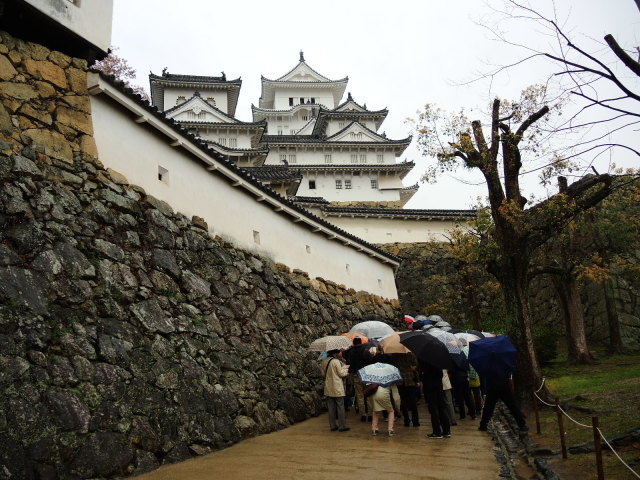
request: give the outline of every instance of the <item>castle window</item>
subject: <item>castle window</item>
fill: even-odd
[[[352,183],[350,179],[346,179],[345,182],[345,189],[351,189],[352,187]]]
[[[230,138],[229,141],[229,146],[232,147],[237,147],[237,139],[235,138]]]
[[[332,162],[332,155],[330,154],[326,154],[325,153],[324,158],[326,164],[331,164]]]
[[[379,163],[383,163],[384,161],[384,159],[383,154],[377,154],[376,156],[378,164]]]
[[[376,179],[371,179],[371,188],[374,189],[378,189],[378,180]]]
[[[300,97],[300,104],[304,104],[304,97]]]
[[[309,118],[308,115],[302,115],[302,120],[304,121],[308,121]]]
[[[287,155],[285,154],[281,154],[280,153],[279,158],[282,163],[286,163],[287,161]]]
[[[227,146],[227,138],[223,137],[221,137],[218,139],[218,143],[223,146]]]
[[[207,102],[212,105],[215,106],[216,106],[216,102],[214,97],[207,97]]]
[[[253,231],[253,235],[254,243],[258,244],[258,246],[261,242],[260,241],[260,232],[258,231]]]
[[[342,180],[338,180],[340,179],[336,180],[335,181],[335,188],[338,190],[342,189]]]
[[[289,153],[288,158],[289,163],[296,163],[296,154],[290,154]]]
[[[169,183],[169,174],[168,170],[161,166],[158,166],[158,180],[168,185]]]
[[[312,104],[315,104],[315,98],[314,97],[310,97],[312,98],[310,99]]]
[[[176,100],[176,105],[178,105],[182,104],[186,102],[186,97],[182,96],[178,96]]]
[[[356,154],[352,154],[350,155],[351,163],[357,163],[358,161],[358,155]]]
[[[315,180],[309,180],[309,184],[308,182],[309,188],[311,190],[316,189],[316,184]]]
[[[311,252],[311,247],[308,245],[306,245],[306,253],[310,254]]]
[[[294,105],[294,101],[293,97],[289,97],[289,106],[293,106]]]
[[[362,154],[358,157],[360,158],[360,163],[366,163],[367,161],[367,156],[366,154]]]
[[[338,122],[338,128],[342,129],[343,128],[345,127],[345,123],[344,121],[342,122]]]
[[[347,274],[350,274],[351,272],[351,268],[349,264],[346,264],[346,270]]]
[[[378,283],[378,288],[382,288],[382,281],[381,279],[377,279]]]

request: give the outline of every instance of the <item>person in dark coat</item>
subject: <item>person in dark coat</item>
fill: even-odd
[[[462,352],[461,357],[461,364],[456,366],[451,379],[452,383],[453,396],[459,412],[460,419],[466,419],[465,408],[465,403],[468,410],[468,413],[472,419],[476,419],[476,412],[475,403],[471,393],[468,376],[469,366],[466,355]]]
[[[488,377],[485,379],[486,389],[486,395],[479,427],[479,431],[486,431],[488,423],[492,416],[498,400],[502,400],[513,416],[521,432],[528,432],[528,427],[524,416],[517,405],[511,387],[510,376],[500,376]]]
[[[426,437],[433,439],[439,439],[451,437],[451,432],[449,419],[444,397],[443,382],[442,384],[443,373],[443,369],[424,363],[421,366],[421,377],[423,385],[424,394],[428,404],[433,432]]]
[[[372,415],[368,407],[368,403],[364,396],[363,390],[363,386],[358,375],[358,370],[369,364],[374,363],[374,359],[367,344],[363,344],[361,338],[355,336],[352,346],[342,353],[349,367],[349,379],[353,386],[354,390],[357,408],[361,416],[360,419],[363,422],[367,421],[367,412],[370,417]]]
[[[419,377],[417,369],[417,361],[414,353],[397,353],[390,355],[389,363],[397,367],[403,379],[397,386],[401,402],[400,402],[402,417],[404,420],[404,426],[409,427],[412,423],[414,427],[420,426],[417,404]],[[411,412],[411,418],[408,416]]]

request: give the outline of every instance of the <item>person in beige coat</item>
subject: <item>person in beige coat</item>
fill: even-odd
[[[339,350],[331,350],[327,352],[328,357],[321,364],[325,379],[324,384],[324,394],[327,400],[327,405],[329,418],[329,422],[331,431],[338,431],[342,432],[350,430],[346,425],[346,418],[344,401],[345,395],[344,379],[348,374],[348,366],[342,360],[342,352]]]

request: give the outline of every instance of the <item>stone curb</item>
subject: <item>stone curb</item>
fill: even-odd
[[[519,432],[515,421],[504,405],[500,403],[496,407],[493,417],[489,424],[488,432],[494,443],[494,448],[496,459],[501,466],[501,472],[500,477],[512,480],[520,480],[524,478],[517,473],[517,465],[523,461],[529,468],[535,472],[535,478],[539,480],[560,480],[559,476],[551,469],[546,459],[536,455],[537,447],[527,434]]]

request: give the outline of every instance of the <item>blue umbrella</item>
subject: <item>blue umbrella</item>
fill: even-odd
[[[392,365],[378,362],[373,364],[368,365],[358,370],[358,374],[362,383],[365,384],[376,384],[385,387],[398,382],[402,381],[402,377],[398,368]]]
[[[510,341],[507,335],[498,335],[500,336],[484,338],[474,341],[469,344],[469,362],[481,376],[498,379],[503,379],[508,377],[515,368],[517,354],[517,350]]]

